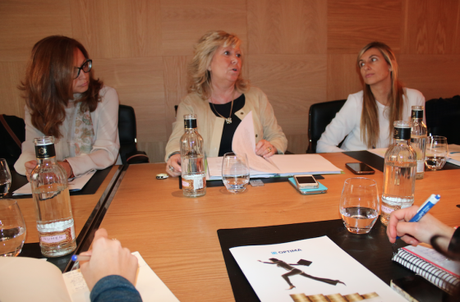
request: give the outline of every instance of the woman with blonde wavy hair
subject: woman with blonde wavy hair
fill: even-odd
[[[115,89],[103,85],[102,81],[93,78],[92,61],[83,45],[74,39],[63,36],[49,36],[36,43],[33,48],[26,72],[26,77],[19,87],[23,92],[26,101],[25,112],[26,138],[22,145],[22,153],[15,165],[15,169],[19,174],[28,175],[36,165],[33,139],[37,137],[46,136],[54,136],[57,161],[66,171],[69,177],[76,176],[92,169],[103,169],[115,163],[118,157],[119,148],[118,127],[118,97]]]
[[[373,148],[385,148],[389,146],[393,135],[393,123],[397,120],[409,120],[411,113],[411,106],[424,106],[425,100],[424,96],[417,90],[403,87],[398,78],[398,65],[394,54],[390,47],[380,42],[372,42],[367,45],[359,52],[357,60],[357,68],[360,74],[363,85],[363,90],[357,93],[349,95],[344,105],[327,127],[317,144],[317,152],[335,152],[365,150]],[[337,145],[344,140],[340,148]]]
[[[165,161],[167,161],[166,172],[172,176],[177,176],[181,174],[180,145],[180,137],[184,134],[183,123],[183,115],[188,114],[197,114],[198,131],[204,138],[204,151],[208,157],[216,157],[232,151],[232,141],[235,130],[246,115],[252,111],[256,141],[255,151],[257,155],[269,157],[276,153],[284,153],[287,147],[287,140],[275,117],[273,109],[266,96],[261,90],[255,87],[250,87],[248,82],[242,78],[242,64],[243,56],[240,48],[241,42],[237,36],[223,31],[210,31],[200,38],[195,48],[194,56],[189,66],[189,79],[188,94],[178,106],[177,118],[173,125],[173,130],[166,147]]]

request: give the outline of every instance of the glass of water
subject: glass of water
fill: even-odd
[[[5,159],[1,158],[0,159],[0,196],[4,196],[8,194],[10,186],[11,186],[11,174],[7,163]]]
[[[224,154],[222,166],[222,179],[224,184],[229,192],[234,193],[240,193],[246,191],[246,185],[249,181],[250,177],[250,171],[246,154],[237,155],[231,152]]]
[[[340,213],[345,226],[350,233],[359,234],[365,234],[370,232],[376,221],[379,215],[380,205],[377,184],[374,180],[366,178],[359,177],[357,178],[350,178],[345,181],[342,192],[340,202]]]
[[[16,200],[10,199],[0,199],[0,257],[5,256],[17,256],[21,252],[26,236],[26,226],[21,212]]]
[[[448,145],[447,138],[443,136],[427,136],[426,152],[425,159],[425,164],[427,168],[434,171],[439,170],[443,168],[446,162],[448,154]]]

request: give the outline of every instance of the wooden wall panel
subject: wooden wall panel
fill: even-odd
[[[317,102],[321,102],[326,100],[326,55],[252,55],[246,60],[248,61],[251,84],[262,89],[268,97],[275,111],[276,116],[285,134],[292,135],[307,135],[308,110],[310,105]],[[296,142],[289,142],[289,150],[292,152],[305,152],[307,145],[298,145],[295,150],[293,147]]]
[[[404,27],[406,28],[402,45],[402,53],[413,54],[456,54],[460,53],[458,41],[460,37],[459,26],[459,1],[453,0],[440,1],[424,0],[405,0],[404,8],[406,15]]]
[[[91,57],[98,58],[139,57],[159,55],[161,49],[160,8],[160,0],[138,0],[134,1],[126,0],[72,0],[72,14],[71,18],[73,37],[78,40],[89,49],[91,49]]]
[[[41,39],[50,35],[71,35],[70,11],[69,2],[66,0],[59,1],[47,0],[40,1],[28,0],[1,0],[0,5],[0,61],[25,61],[29,57],[32,46]]]
[[[401,55],[397,58],[399,59],[400,69],[400,78],[408,87],[420,90],[424,95],[427,100],[434,98],[450,98],[455,95],[459,95],[460,91],[459,87],[460,79],[459,73],[460,67],[460,57],[457,55]]]
[[[224,30],[228,32],[237,34],[243,41],[243,46],[246,50],[245,44],[247,40],[246,15],[246,0],[236,0],[232,1],[222,0],[198,0],[194,1],[174,0],[162,0],[161,5],[162,51],[163,55],[191,55],[193,52],[193,46],[202,35],[208,31],[213,30]]]
[[[270,0],[248,0],[248,28],[249,50],[252,54],[322,54],[326,52],[327,10],[327,2],[320,0],[288,0],[284,1]]]
[[[274,108],[277,117],[289,140],[289,151],[304,153],[307,146],[308,109],[313,103],[345,98],[362,88],[355,67],[355,57],[363,46],[373,40],[380,40],[390,45],[397,54],[402,80],[409,87],[419,89],[427,98],[448,97],[458,94],[460,51],[460,0],[387,0],[381,3],[370,0],[237,0],[230,2],[223,0],[59,0],[1,0],[0,8],[0,113],[23,116],[23,101],[17,86],[24,75],[25,65],[33,45],[44,36],[56,34],[66,35],[80,40],[90,52],[96,73],[108,85],[117,89],[121,103],[133,106],[137,114],[139,148],[147,152],[152,162],[163,161],[164,148],[171,131],[171,125],[174,119],[174,107],[186,94],[186,68],[196,42],[206,31],[221,29],[237,34],[243,41],[244,66],[243,75],[266,93]]]
[[[21,80],[23,80],[25,72],[25,62],[0,62],[0,109],[0,114],[5,113],[3,114],[14,115],[24,118],[24,108],[25,102],[21,95],[21,91],[17,88]]]
[[[373,41],[380,41],[385,43],[392,47],[394,51],[399,51],[400,47],[401,15],[401,0],[372,1],[366,0],[328,0],[328,28],[327,32],[329,53],[355,53],[356,49],[360,49],[365,45]]]
[[[349,94],[362,90],[362,85],[360,79],[361,78],[356,69],[356,62],[358,51],[354,54],[329,54],[327,62],[327,100],[329,101],[333,100],[346,99]]]

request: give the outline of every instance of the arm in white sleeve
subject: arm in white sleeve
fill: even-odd
[[[119,152],[118,121],[118,115],[119,105],[118,96],[116,90],[112,88],[106,87],[106,91],[98,105],[95,116],[93,120],[93,126],[95,130],[95,141],[89,154],[85,154],[75,157],[66,158],[72,168],[74,175],[79,175],[93,169],[104,169],[112,165],[116,162]]]

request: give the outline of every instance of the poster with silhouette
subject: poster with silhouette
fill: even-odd
[[[277,244],[232,247],[230,251],[249,282],[261,301],[274,301],[279,302],[308,301],[322,296],[326,299],[336,299],[340,296],[350,301],[353,297],[366,302],[385,301],[406,301],[403,297],[394,291],[384,282],[344,251],[326,236]]]

